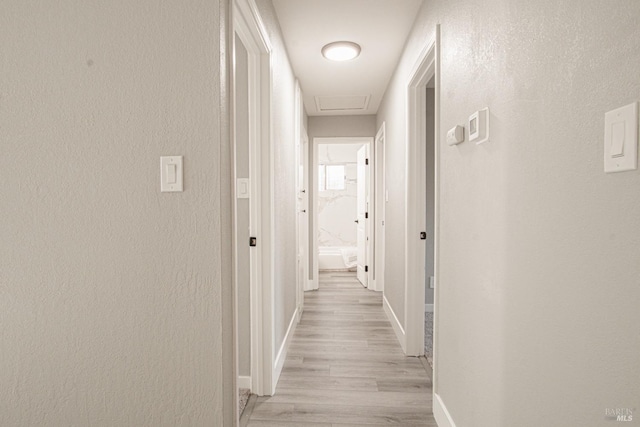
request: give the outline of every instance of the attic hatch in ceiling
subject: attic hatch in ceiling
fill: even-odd
[[[316,107],[318,112],[325,112],[332,111],[330,112],[351,111],[365,111],[368,107],[370,95],[366,96],[316,96],[315,99]]]

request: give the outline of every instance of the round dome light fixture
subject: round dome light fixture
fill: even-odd
[[[334,61],[344,61],[351,60],[359,56],[361,51],[361,47],[357,43],[346,41],[339,41],[330,43],[324,46],[321,51],[323,56],[328,59]]]

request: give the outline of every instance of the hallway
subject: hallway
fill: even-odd
[[[252,398],[245,415],[250,415],[248,426],[328,426],[371,425],[436,426],[431,409],[432,395],[431,382],[419,358],[405,357],[383,310],[381,293],[373,292],[363,288],[352,273],[321,273],[319,291],[305,293],[305,307],[302,319],[295,332],[275,395],[271,397]]]

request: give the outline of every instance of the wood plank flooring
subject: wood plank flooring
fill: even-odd
[[[382,294],[364,289],[352,273],[322,273],[320,279],[320,290],[305,293],[305,309],[301,320],[293,337],[275,395],[271,397],[259,397],[250,403],[248,421],[250,427],[266,426],[329,427],[400,425],[437,427],[433,418],[431,405],[432,395],[431,382],[419,358],[405,357],[382,308]]]

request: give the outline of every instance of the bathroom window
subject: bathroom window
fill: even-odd
[[[321,164],[318,171],[319,191],[336,190],[345,190],[345,165],[323,165]]]

